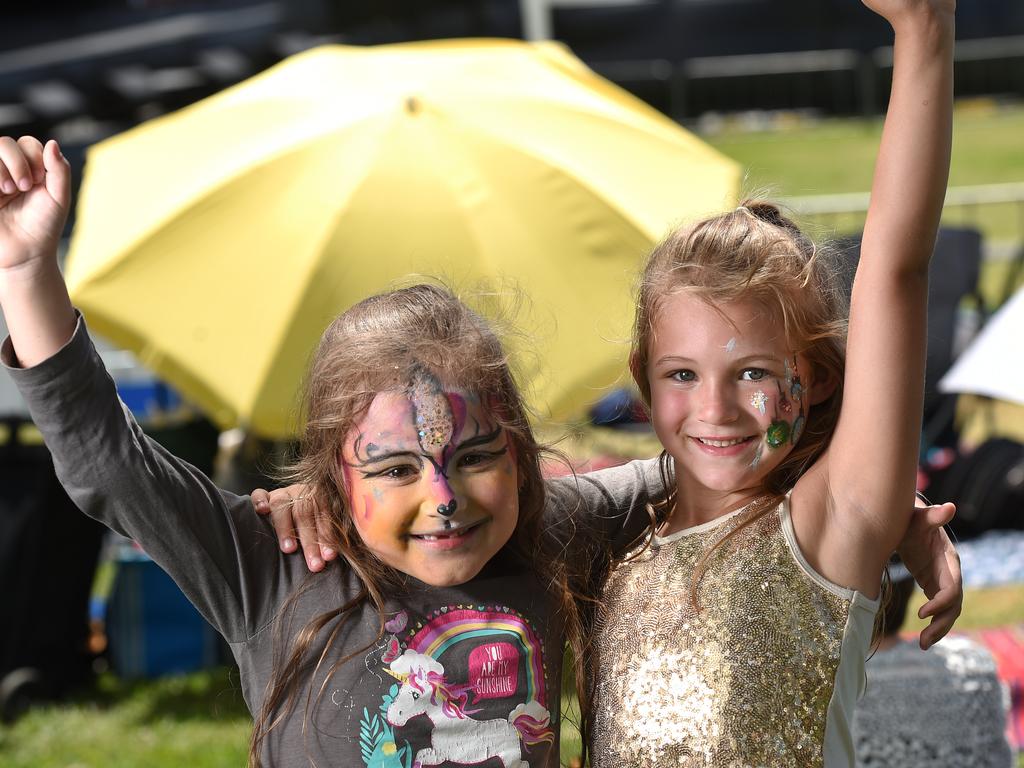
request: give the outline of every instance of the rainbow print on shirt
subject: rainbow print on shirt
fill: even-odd
[[[442,607],[411,627],[404,612],[393,617],[385,626],[392,634],[380,660],[386,665],[385,672],[397,680],[383,698],[379,712],[372,715],[365,708],[359,729],[362,754],[366,768],[408,768],[442,764],[475,765],[496,757],[505,768],[529,768],[530,747],[555,741],[548,710],[543,645],[537,632],[522,615],[506,606],[459,605]],[[401,736],[401,730],[412,718],[426,716],[431,722],[430,743],[417,749]]]

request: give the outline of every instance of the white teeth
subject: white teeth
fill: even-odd
[[[746,438],[738,438],[724,441],[720,440],[712,440],[701,438],[697,438],[701,443],[709,446],[723,448],[730,447],[744,442]]]

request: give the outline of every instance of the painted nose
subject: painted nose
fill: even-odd
[[[437,506],[437,512],[444,517],[449,518],[455,514],[457,507],[457,500],[453,498],[446,504],[442,503]]]

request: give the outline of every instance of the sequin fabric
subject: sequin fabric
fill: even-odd
[[[801,766],[822,766],[826,714],[833,691],[850,603],[811,579],[795,561],[781,528],[781,507],[766,513],[730,538],[725,537],[751,516],[756,505],[733,516],[659,540],[636,558],[619,564],[609,576],[595,630],[597,657],[593,768],[659,766]],[[690,599],[691,576],[698,559],[719,542],[697,587],[697,609]]]

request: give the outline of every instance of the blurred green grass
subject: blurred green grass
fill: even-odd
[[[242,699],[235,672],[225,668],[145,682],[124,682],[110,675],[101,676],[97,690],[83,693],[65,704],[36,708],[10,727],[0,727],[0,766],[7,768],[216,768],[244,765],[251,720]],[[706,139],[748,169],[745,191],[763,190],[773,197],[867,191],[881,124],[880,120],[784,121],[776,130],[752,132],[730,127]],[[958,106],[955,122],[955,141],[951,182],[954,186],[1024,181],[1024,108],[976,102]],[[966,630],[1024,622],[1024,585],[968,591],[958,628]],[[1024,225],[1019,207],[1000,206],[984,213],[951,211],[946,223],[978,225],[989,240],[1024,240]],[[563,760],[579,753],[579,740],[569,716],[563,727]],[[842,233],[856,228],[861,223],[854,218],[822,222]],[[998,284],[1000,263],[987,265],[984,279],[993,286]]]

